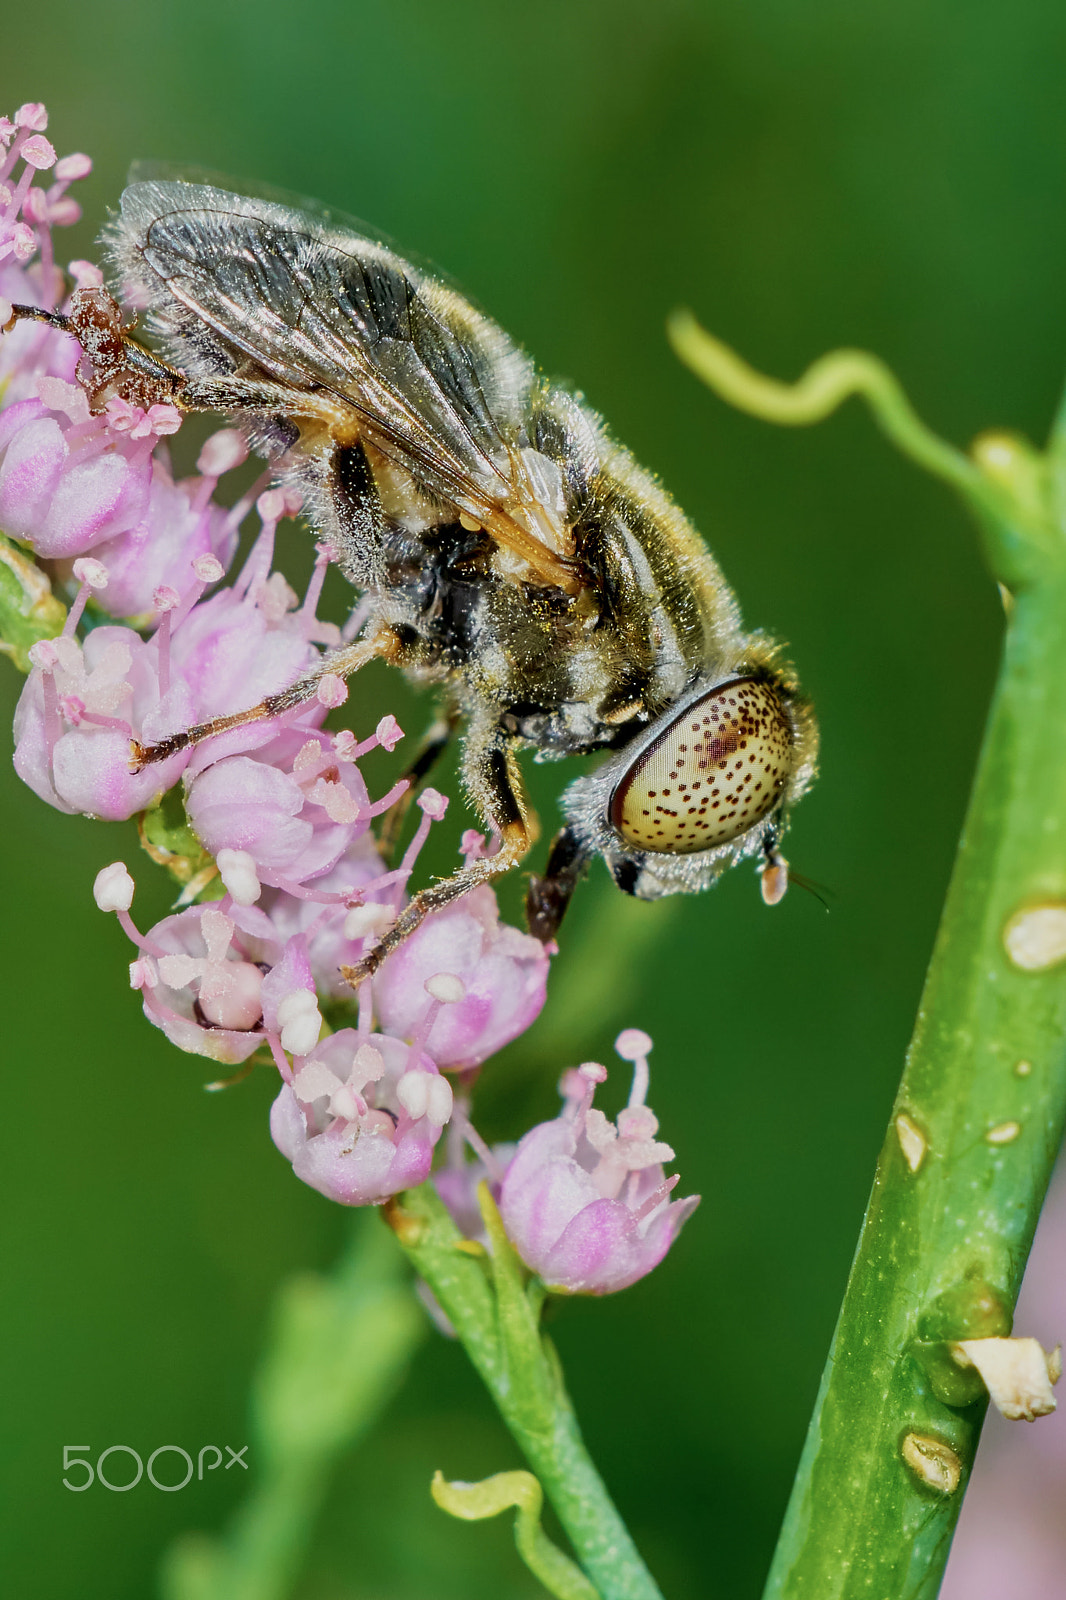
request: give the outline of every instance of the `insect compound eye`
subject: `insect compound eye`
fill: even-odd
[[[792,727],[781,700],[771,685],[753,679],[741,679],[719,686],[675,718],[623,775],[611,799],[610,822],[627,844],[641,850],[686,854],[722,845],[745,833],[776,806],[792,770]]]

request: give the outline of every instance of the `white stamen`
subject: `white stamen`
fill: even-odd
[[[53,671],[59,663],[60,657],[55,645],[52,640],[39,640],[30,647],[27,653],[31,664],[43,671]]]
[[[369,903],[353,907],[347,914],[344,923],[344,935],[346,939],[353,940],[363,939],[369,935],[379,936],[393,923],[396,914],[394,908],[374,903]]]
[[[106,588],[110,577],[103,563],[91,557],[84,557],[74,561],[72,570],[75,578],[81,583],[87,584],[91,589],[98,590]]]
[[[397,1082],[396,1095],[399,1103],[412,1119],[417,1121],[426,1115],[428,1109],[431,1074],[420,1070],[412,1070],[404,1073]]]
[[[283,492],[278,489],[270,489],[260,495],[256,503],[256,510],[264,522],[275,522],[285,514],[285,498]]]
[[[375,735],[380,746],[390,753],[395,746],[404,736],[403,730],[392,715],[388,715],[380,720],[375,730]]]
[[[296,1056],[309,1054],[318,1041],[322,1025],[322,1019],[313,993],[305,989],[297,989],[284,997],[278,1006],[277,1017],[283,1049]]]
[[[211,584],[220,580],[225,574],[225,569],[217,557],[205,554],[195,559],[192,563],[194,573],[204,584]]]
[[[424,984],[424,989],[432,998],[445,1004],[456,1004],[465,997],[466,987],[458,976],[445,972],[441,972],[430,977]]]
[[[277,1010],[278,1025],[284,1027],[288,1022],[317,1009],[317,1004],[314,994],[308,989],[301,987],[287,993],[279,1003]]]
[[[223,882],[234,903],[244,906],[255,904],[263,890],[258,877],[254,858],[246,851],[234,849],[221,849],[215,861]]]
[[[649,1053],[653,1045],[651,1037],[641,1030],[634,1028],[627,1028],[619,1034],[615,1042],[615,1050],[622,1059],[635,1062]]]
[[[94,881],[93,892],[97,906],[104,912],[128,912],[131,906],[135,888],[134,881],[122,862],[115,862],[101,870]]]
[[[242,463],[248,455],[247,446],[239,431],[232,429],[223,429],[211,436],[205,443],[197,460],[197,469],[206,476],[217,477]]]
[[[450,1083],[443,1077],[430,1075],[427,1097],[426,1115],[431,1124],[443,1128],[451,1118],[453,1107],[453,1094]]]
[[[435,821],[442,820],[447,810],[449,802],[447,797],[432,788],[426,788],[419,797],[416,803],[426,816]]]
[[[315,691],[317,700],[329,710],[341,706],[348,698],[348,689],[343,679],[337,673],[327,673],[322,676]]]

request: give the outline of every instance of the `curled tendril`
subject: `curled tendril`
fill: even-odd
[[[544,1493],[537,1478],[529,1471],[515,1470],[496,1474],[478,1483],[448,1482],[438,1470],[431,1483],[431,1493],[436,1505],[451,1515],[464,1520],[480,1520],[495,1516],[512,1507],[516,1509],[515,1542],[521,1558],[546,1589],[559,1600],[600,1600],[599,1593],[577,1565],[546,1536],[540,1524]]]
[[[667,334],[675,353],[697,376],[729,403],[760,418],[785,426],[805,426],[822,421],[852,395],[860,395],[867,401],[879,425],[905,454],[967,495],[982,496],[985,487],[979,469],[968,457],[933,433],[919,418],[895,376],[880,359],[863,350],[842,348],[818,358],[793,385],[760,374],[725,343],[706,331],[688,309],[677,309],[668,317]]]

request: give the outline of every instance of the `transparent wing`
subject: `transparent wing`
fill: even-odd
[[[522,462],[523,426],[536,380],[531,364],[501,330],[450,289],[366,236],[332,224],[328,217],[200,184],[151,180],[126,189],[116,235],[120,265],[135,277],[150,306],[158,310],[162,287],[228,346],[291,388],[326,397],[352,412],[358,429],[435,497],[483,509],[489,522],[531,496]]]

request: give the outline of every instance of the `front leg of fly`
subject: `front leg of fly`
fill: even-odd
[[[546,945],[554,940],[577,885],[587,870],[589,854],[573,828],[563,828],[553,840],[544,874],[530,876],[526,899],[526,916],[529,932]]]
[[[147,409],[156,404],[170,404],[185,412],[252,412],[273,414],[293,408],[293,397],[285,388],[268,380],[251,380],[229,375],[192,380],[182,370],[170,367],[137,342],[123,322],[121,309],[105,288],[79,288],[73,293],[69,315],[44,311],[33,306],[13,305],[13,320],[39,320],[75,336],[84,353],[78,368],[78,378],[87,395],[93,414],[100,412],[114,395]]]

